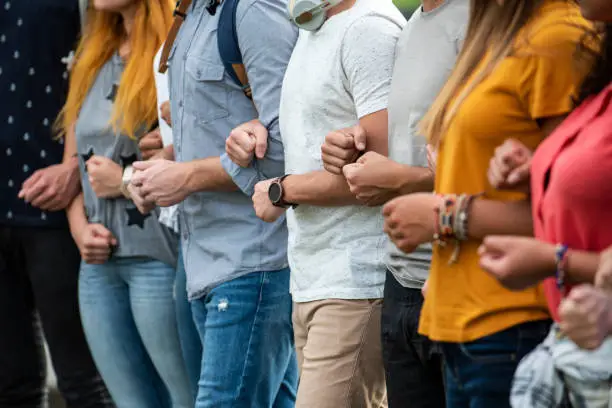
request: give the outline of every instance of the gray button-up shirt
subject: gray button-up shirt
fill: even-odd
[[[187,274],[187,290],[191,299],[201,297],[217,285],[252,272],[278,270],[286,267],[287,232],[284,217],[273,223],[265,223],[256,217],[251,199],[255,183],[259,181],[282,175],[284,171],[284,154],[278,123],[280,94],[284,73],[297,37],[297,30],[289,21],[286,10],[286,0],[242,0],[238,5],[236,17],[236,31],[246,70],[253,93],[253,101],[249,100],[225,70],[219,54],[217,42],[217,26],[223,3],[212,16],[206,9],[208,1],[194,0],[170,53],[169,68],[170,95],[176,160],[181,162],[220,156],[222,165],[241,191],[231,192],[200,192],[188,197],[180,206],[180,223],[182,246]],[[225,141],[234,127],[257,117],[269,129],[268,148],[265,159],[254,161],[249,168],[241,168],[230,161],[225,154]]]

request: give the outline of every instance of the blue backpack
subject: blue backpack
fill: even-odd
[[[236,28],[236,13],[239,0],[212,0],[207,9],[210,14],[214,15],[218,6],[222,3],[224,3],[218,23],[217,32],[219,54],[226,70],[231,77],[242,89],[245,95],[252,100],[252,94],[238,42],[238,38]],[[171,48],[178,32],[187,15],[187,11],[193,0],[179,0],[174,11],[174,20],[163,49],[162,51],[159,72],[164,73],[168,67],[167,63]]]
[[[243,62],[241,51],[239,47],[238,38],[236,28],[236,13],[239,0],[223,0],[224,5],[221,11],[219,18],[217,31],[218,47],[219,53],[226,70],[235,82],[241,87],[248,98],[252,100],[252,93],[245,68]]]

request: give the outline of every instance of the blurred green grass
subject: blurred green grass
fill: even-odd
[[[393,0],[395,4],[402,12],[406,13],[410,13],[416,9],[420,3],[420,0]]]

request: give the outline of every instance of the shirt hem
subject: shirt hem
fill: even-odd
[[[382,285],[380,288],[372,289],[350,288],[339,290],[331,290],[326,288],[325,290],[297,291],[291,291],[292,296],[294,303],[303,303],[322,300],[331,299],[353,300],[374,299],[382,299],[384,294],[384,289]]]
[[[494,324],[487,324],[487,328],[481,327],[470,329],[455,328],[455,330],[451,329],[442,329],[438,326],[431,326],[425,322],[421,321],[418,332],[424,336],[435,342],[454,343],[463,343],[475,341],[500,332],[521,324],[538,321],[547,320],[551,320],[550,314],[543,312],[525,311],[513,317]]]
[[[246,269],[234,273],[224,278],[213,281],[204,285],[196,285],[201,288],[194,290],[188,290],[188,301],[194,301],[200,299],[208,294],[212,290],[217,287],[223,284],[250,274],[253,273],[271,271],[269,272],[281,271],[289,267],[287,263],[285,263],[284,266],[276,267],[274,266],[262,268],[263,267]]]

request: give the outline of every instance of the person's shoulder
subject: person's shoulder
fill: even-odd
[[[389,1],[387,5],[386,0],[381,2],[380,6],[375,8],[371,7],[360,10],[346,28],[344,38],[346,39],[367,37],[368,35],[373,39],[387,36],[397,38],[406,24],[406,20],[402,13]]]
[[[286,16],[287,4],[286,0],[233,0],[239,3],[238,4],[236,10],[236,20],[240,21],[251,12],[255,11],[264,13],[268,15],[276,15],[286,17],[284,20],[290,21]]]
[[[531,22],[526,26],[517,39],[516,48],[532,51],[539,53],[547,51],[561,50],[565,48],[575,48],[593,29],[593,25],[581,16],[579,7],[574,2],[563,0],[548,0],[541,7]]]

